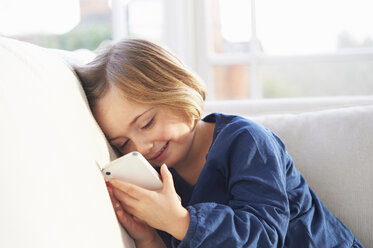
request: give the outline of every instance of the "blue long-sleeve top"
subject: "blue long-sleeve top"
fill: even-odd
[[[330,212],[310,188],[300,173],[295,168],[291,158],[280,139],[272,132],[264,127],[245,118],[214,113],[205,117],[202,121],[215,123],[213,138],[212,144],[206,157],[206,162],[195,185],[189,185],[172,169],[176,192],[182,197],[182,203],[188,210],[190,214],[190,223],[185,239],[179,241],[167,234],[160,232],[168,247],[263,247],[363,247],[347,227],[334,216]]]

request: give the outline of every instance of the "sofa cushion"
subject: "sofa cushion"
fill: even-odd
[[[0,193],[1,197],[0,212],[0,247],[33,247],[37,248],[64,247],[109,247],[113,248],[134,247],[133,242],[121,228],[116,219],[105,184],[97,164],[102,165],[110,161],[110,154],[105,138],[91,114],[79,83],[70,68],[55,53],[33,45],[9,39],[0,38],[0,112],[1,116],[0,129],[0,169]]]
[[[295,165],[305,177],[311,187],[331,211],[335,215],[350,228],[366,247],[373,247],[373,179],[373,105],[367,106],[342,108],[295,114],[270,115],[252,118],[254,120],[261,123],[272,130],[281,137],[294,161]]]

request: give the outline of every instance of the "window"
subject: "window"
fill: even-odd
[[[349,1],[345,0],[316,0],[312,1],[296,0],[262,0],[258,1],[238,0],[209,0],[205,7],[208,13],[207,29],[212,30],[207,39],[210,43],[207,59],[213,75],[210,85],[214,100],[269,97],[308,97],[338,95],[361,95],[373,93],[373,32],[369,25],[373,22],[373,17],[369,11],[373,6],[370,0]]]
[[[6,0],[0,2],[2,15],[0,15],[0,34],[31,42],[42,46],[70,50],[75,50],[81,48],[96,49],[103,41],[125,37],[143,37],[163,43],[187,65],[204,79],[208,87],[208,99],[212,100],[283,97],[307,97],[341,95],[360,95],[373,94],[373,30],[370,26],[373,21],[373,15],[369,14],[373,6],[373,2],[369,0],[315,0],[311,1],[301,0],[130,0],[67,0],[63,1],[53,0],[16,1]]]
[[[133,0],[128,3],[127,9],[128,17],[127,21],[128,25],[128,35],[135,37],[141,37],[145,36],[146,38],[159,41],[162,40],[163,20],[163,6],[161,0]]]
[[[128,26],[135,26],[141,23],[150,22],[157,25],[153,30],[157,30],[157,37],[191,68],[195,71],[206,81],[208,88],[208,99],[213,100],[288,97],[306,97],[373,94],[373,33],[369,26],[373,18],[369,13],[373,4],[368,0],[349,1],[345,0],[317,0],[313,1],[297,0],[203,0],[157,0],[157,6],[152,6],[152,16],[137,14],[138,20],[128,18]],[[143,7],[152,5],[146,0],[131,0],[129,5],[141,2]],[[144,29],[141,36],[153,38],[155,36]],[[149,21],[156,16],[157,20]]]
[[[83,48],[94,50],[104,41],[112,38],[112,31],[111,10],[107,0],[97,0],[93,1],[87,0],[66,0],[62,1],[56,0],[21,0],[17,1],[9,0],[2,0],[0,4],[1,9],[0,22],[0,35],[14,38],[30,42],[45,47],[72,50]]]

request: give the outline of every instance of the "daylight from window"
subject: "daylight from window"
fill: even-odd
[[[56,1],[50,0],[34,0],[30,1],[26,0],[21,1],[3,0],[0,3],[1,14],[0,17],[0,33],[4,35],[11,36],[40,33],[63,34],[72,30],[80,21],[80,10],[79,1],[73,0]]]
[[[107,0],[65,0],[61,1],[57,0],[19,0],[15,1],[11,0],[1,0],[0,3],[0,35],[6,36],[33,43],[44,47],[71,50],[75,50],[85,48],[92,50],[96,49],[104,40],[108,40],[112,38],[112,30],[111,11]]]
[[[373,1],[367,0],[280,0],[178,0],[63,0],[0,0],[0,35],[30,42],[45,47],[63,49],[72,51],[83,48],[94,51],[104,42],[113,39],[116,26],[123,28],[123,36],[147,38],[163,42],[167,47],[170,37],[181,35],[173,32],[191,32],[197,44],[206,42],[206,49],[199,51],[195,50],[196,44],[188,46],[191,50],[185,50],[184,54],[193,54],[195,61],[203,61],[208,65],[201,69],[196,67],[191,69],[204,76],[214,100],[233,99],[283,97],[302,97],[313,96],[373,94],[373,30],[370,26],[373,22]],[[205,1],[204,15],[194,15],[198,10],[194,8],[188,20],[196,23],[186,26],[171,13],[175,7],[184,10],[186,1],[192,1],[196,6],[198,1]],[[206,24],[207,32],[197,32],[198,27]],[[113,18],[120,12],[122,20]],[[184,30],[189,27],[192,31]]]
[[[373,7],[373,2],[365,0],[355,0],[352,8],[350,0],[316,0],[310,1],[288,0],[261,0],[256,2],[256,27],[257,37],[263,48],[265,53],[273,55],[296,54],[325,53],[335,52],[337,48],[343,46],[358,47],[373,47],[373,30],[370,25],[373,23],[373,15],[370,14]],[[249,42],[251,38],[251,16],[248,14],[251,10],[251,1],[243,0],[219,0],[221,28],[221,34],[226,41],[232,43]]]

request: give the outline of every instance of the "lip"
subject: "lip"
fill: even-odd
[[[158,162],[163,160],[168,150],[169,145],[169,141],[167,141],[165,145],[152,157],[148,160],[156,161]]]

